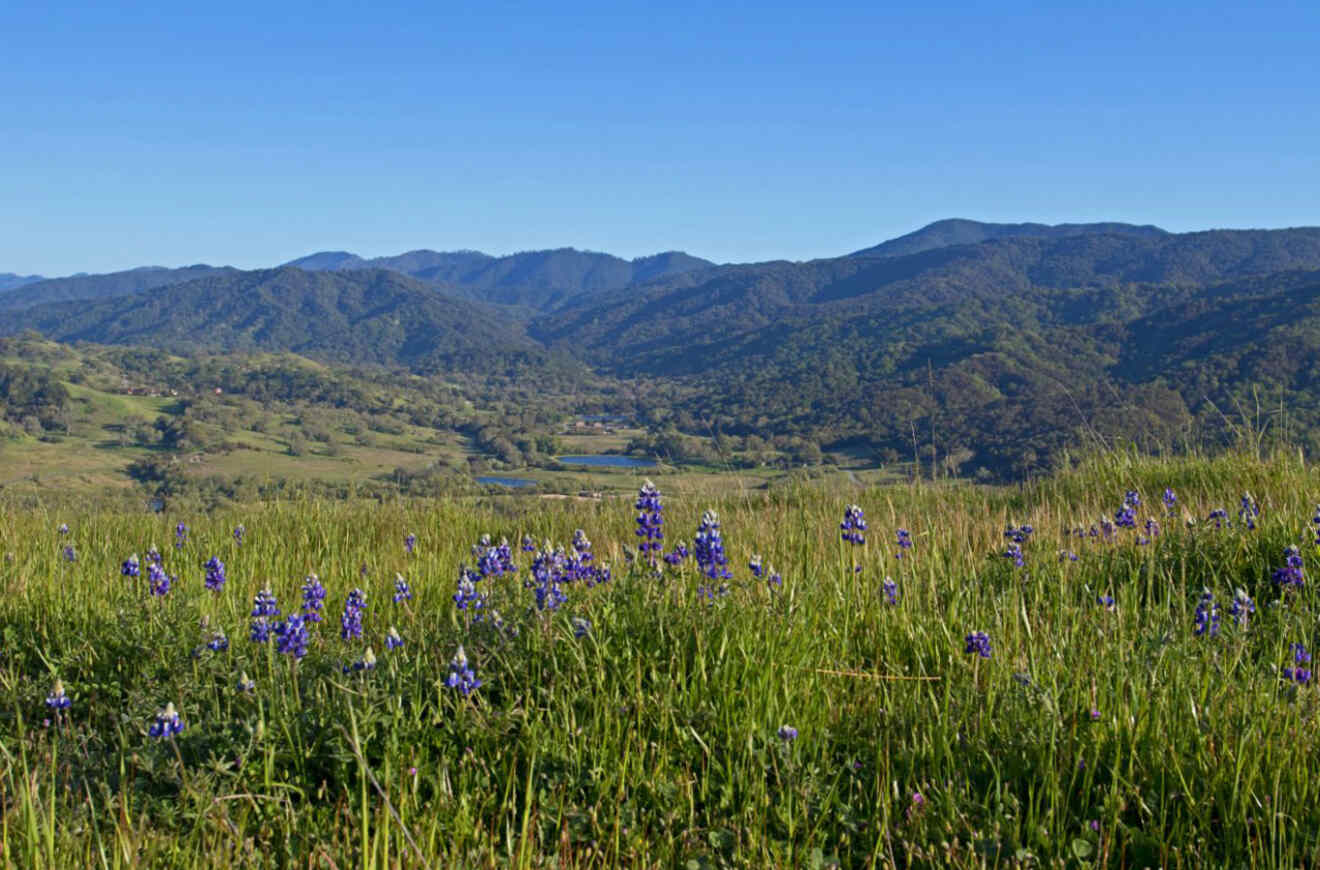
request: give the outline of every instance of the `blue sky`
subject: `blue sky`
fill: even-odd
[[[176,3],[24,5],[0,12],[0,272],[55,274],[201,262],[258,268],[322,249],[347,249],[370,257],[418,248],[476,248],[493,254],[567,245],[631,256],[676,248],[723,262],[831,256],[862,248],[947,216],[1003,221],[1125,220],[1176,229],[1320,225],[1320,104],[1314,55],[1320,17],[1317,3],[985,3],[859,4],[747,3],[411,4],[232,0],[201,12]]]

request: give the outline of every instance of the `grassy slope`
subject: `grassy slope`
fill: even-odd
[[[1316,643],[1314,584],[1283,595],[1268,579],[1288,544],[1303,542],[1308,576],[1319,568],[1309,527],[1319,476],[1292,458],[1155,461],[1115,455],[1021,489],[898,487],[847,492],[819,487],[668,500],[668,542],[692,534],[703,506],[718,507],[734,577],[727,593],[706,604],[691,564],[656,579],[625,567],[621,547],[634,541],[630,504],[531,500],[274,504],[204,517],[10,512],[3,519],[0,672],[0,801],[7,861],[28,866],[100,863],[200,866],[333,860],[336,866],[434,866],[641,866],[982,865],[1023,857],[1115,865],[1300,865],[1320,861],[1320,818],[1311,735],[1320,707],[1315,688],[1281,681],[1291,642]],[[506,626],[470,625],[451,599],[457,569],[480,534],[566,541],[581,527],[616,572],[610,584],[571,586],[561,612],[538,616],[520,575],[482,581]],[[297,663],[245,638],[251,595],[268,582],[287,613],[297,607],[301,577],[315,570],[330,591],[326,622],[314,629],[308,657]],[[1153,544],[1070,537],[1066,530],[1112,514],[1126,489],[1139,489],[1165,531]],[[145,581],[120,578],[118,563],[156,541],[180,582],[166,599],[145,598]],[[1244,489],[1263,505],[1258,529],[1216,529],[1202,520],[1214,507],[1234,509]],[[365,638],[343,642],[336,617],[349,588],[360,583],[369,592]],[[872,526],[866,546],[845,552],[836,531],[846,499],[860,502]],[[466,700],[444,683],[460,642],[484,685]],[[188,725],[175,744],[146,737],[153,711],[171,701]],[[1022,571],[1000,556],[1008,523],[1036,526]],[[57,675],[75,700],[66,722],[43,726],[43,699]],[[1194,613],[1206,587],[1222,609],[1218,637],[1196,636]],[[230,581],[218,595],[202,590],[200,562],[213,553],[227,561]],[[753,579],[745,566],[754,552],[783,571],[782,590]],[[1236,588],[1254,596],[1258,610],[1245,628],[1228,616]],[[965,655],[963,636],[976,629],[990,634],[992,658]],[[370,643],[381,660],[374,673],[340,673]],[[204,621],[229,633],[228,652],[202,651]],[[70,522],[78,562],[60,560],[60,521]],[[392,604],[394,571],[410,579],[414,600]],[[1166,484],[1178,490],[1180,507],[1166,519],[1157,501]],[[177,520],[194,526],[182,551],[167,549]],[[896,560],[894,529],[909,528],[916,547]],[[407,642],[388,654],[381,641],[392,624]],[[242,670],[258,683],[252,697],[231,688]],[[900,598],[891,606],[880,583],[893,576]],[[228,533],[241,521],[249,531],[241,549]],[[572,618],[590,619],[590,633],[576,639]],[[775,736],[785,723],[799,732],[792,743]],[[409,531],[420,539],[411,557],[402,546]],[[1100,594],[1115,596],[1113,612],[1095,604]]]

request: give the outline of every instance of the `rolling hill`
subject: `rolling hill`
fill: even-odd
[[[525,336],[502,310],[438,294],[434,287],[383,269],[348,272],[310,272],[287,267],[249,272],[226,272],[129,296],[71,306],[63,304],[47,305],[21,312],[0,327],[5,334],[33,328],[58,341],[145,345],[180,353],[262,351],[290,351],[332,363],[404,366],[417,371],[515,364],[548,364],[548,353]]]

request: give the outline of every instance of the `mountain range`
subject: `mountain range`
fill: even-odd
[[[1221,428],[1226,412],[1262,388],[1292,409],[1294,421],[1320,423],[1320,235],[1320,228],[1178,232],[1127,224],[987,224],[951,219],[849,255],[811,261],[718,265],[676,252],[631,261],[570,249],[493,257],[475,252],[418,251],[369,261],[344,252],[321,252],[272,270],[149,270],[37,282],[0,294],[6,314],[0,333],[32,328],[59,340],[161,346],[178,352],[288,350],[330,362],[398,366],[421,372],[555,365],[666,384],[668,409],[637,408],[642,419],[698,433],[785,434],[837,445],[859,441],[900,456],[930,441],[934,455],[972,455],[972,463],[1002,475],[1024,474],[1090,437],[1173,442],[1195,425]],[[97,290],[76,307],[59,300]]]

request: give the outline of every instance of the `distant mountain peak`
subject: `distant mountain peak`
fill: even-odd
[[[853,253],[853,257],[888,257],[903,256],[956,245],[974,244],[1004,238],[1061,238],[1099,234],[1109,234],[1149,238],[1170,235],[1164,229],[1151,225],[1139,225],[1117,222],[1046,224],[1038,223],[990,223],[961,218],[950,218],[934,222],[912,232]]]

